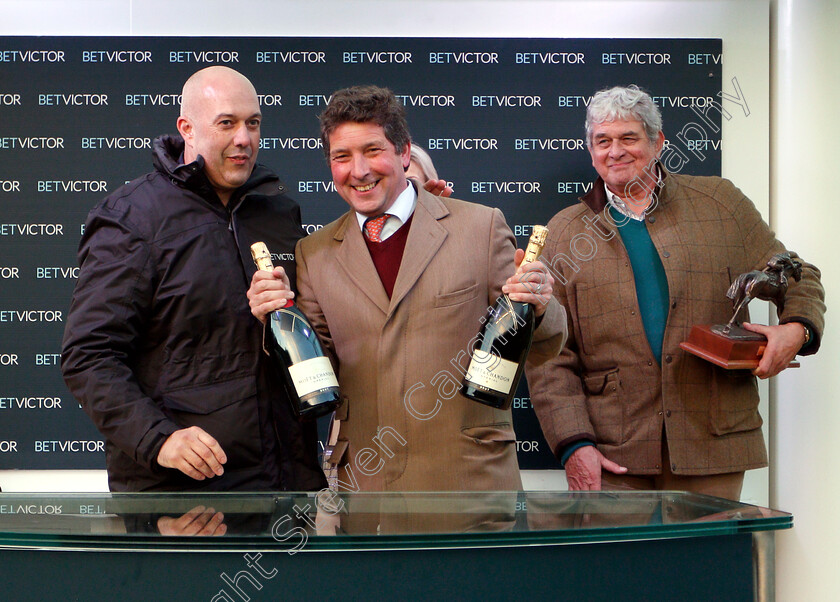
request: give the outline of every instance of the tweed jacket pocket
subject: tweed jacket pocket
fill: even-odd
[[[756,389],[755,380],[750,371],[744,370],[725,371],[716,369],[712,396],[709,409],[709,426],[711,434],[719,436],[761,428],[763,422],[758,411],[758,399],[757,390],[753,395],[745,394],[751,388]]]
[[[617,445],[625,442],[624,415],[621,399],[621,386],[618,368],[606,371],[584,375],[582,379],[586,398],[586,405],[590,420],[595,430],[596,437],[599,443],[611,445]]]

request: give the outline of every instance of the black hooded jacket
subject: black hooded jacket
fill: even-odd
[[[251,315],[246,294],[255,268],[250,253],[250,244],[262,240],[295,283],[294,246],[303,235],[299,206],[285,195],[285,188],[276,175],[262,165],[256,165],[249,180],[233,194],[226,208],[205,177],[202,158],[188,165],[179,164],[184,142],[178,137],[163,136],[154,142],[154,171],[120,188],[90,211],[79,249],[80,272],[67,319],[61,366],[68,387],[106,439],[107,466],[111,491],[184,490],[316,490],[326,485],[317,461],[315,425],[296,420],[267,356],[261,350],[262,325]],[[198,481],[156,463],[158,452],[168,436],[178,430],[196,424],[217,439],[228,458],[223,476]]]

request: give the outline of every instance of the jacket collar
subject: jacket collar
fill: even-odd
[[[409,178],[409,182],[413,185],[417,194],[417,202],[413,216],[416,213],[418,208],[422,208],[435,220],[441,219],[449,214],[449,210],[439,197],[425,191],[422,184],[419,181]],[[348,231],[354,227],[355,213],[352,209],[339,218],[341,224],[337,227],[333,237],[337,241],[342,241],[349,235]]]
[[[594,213],[598,214],[602,212],[608,204],[605,188],[605,181],[599,176],[594,183],[591,190],[578,199],[583,203],[588,206]],[[661,163],[657,162],[657,166],[661,175],[661,184],[654,190],[654,194],[660,202],[663,201],[663,195],[670,187],[669,185],[672,180],[669,176],[670,175]]]
[[[356,222],[355,212],[351,209],[340,218],[333,237],[340,244],[336,252],[336,259],[356,286],[386,315],[391,315],[402,300],[412,289],[434,257],[448,235],[448,229],[439,221],[449,215],[449,209],[440,198],[424,190],[418,182],[410,180],[417,191],[418,197],[400,267],[391,298],[388,298],[366,246],[361,231]]]
[[[194,161],[188,164],[183,164],[184,140],[179,136],[164,135],[155,139],[153,145],[153,164],[156,170],[164,175],[175,184],[193,192],[210,202],[219,202],[218,196],[209,181],[204,171],[204,160],[201,155]],[[276,174],[259,162],[254,168],[249,178],[231,197],[230,209],[235,208],[244,197],[253,194],[268,196],[274,196],[285,193],[287,189]]]

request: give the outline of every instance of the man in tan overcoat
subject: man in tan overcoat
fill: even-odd
[[[565,312],[551,294],[552,280],[538,261],[516,270],[523,252],[515,249],[515,240],[498,209],[433,195],[404,174],[410,163],[410,138],[403,109],[390,90],[367,85],[337,91],[321,118],[322,140],[337,191],[352,207],[346,214],[300,242],[296,250],[298,301],[334,360],[343,401],[335,416],[341,426],[330,462],[337,466],[339,491],[513,490],[521,488],[511,413],[471,401],[457,392],[472,351],[470,342],[479,331],[487,309],[503,291],[514,300],[534,303],[539,321],[530,355],[535,364],[557,356],[566,336]],[[252,283],[252,312],[259,317],[283,302],[279,293],[290,296],[282,280],[262,272]]]

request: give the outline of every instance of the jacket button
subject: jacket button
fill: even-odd
[[[670,410],[666,410],[665,413],[666,417],[671,417],[671,412]]]
[[[658,413],[659,416],[662,416],[663,414],[662,410],[661,412],[660,410]]]
[[[673,464],[671,465],[672,471],[675,471],[677,468],[676,464]]]
[[[666,258],[670,257],[670,253],[667,251],[663,251],[662,255]]]
[[[656,464],[655,467],[656,470],[660,470],[661,466],[658,464]]]
[[[649,223],[655,223],[656,219],[656,217],[654,216],[650,216],[648,219]]]
[[[635,310],[631,310],[631,315],[635,315],[636,314]]]
[[[676,308],[677,304],[676,300],[674,300],[671,305],[672,308]]]
[[[666,363],[671,363],[673,359],[671,355],[667,355],[665,358]]]
[[[649,360],[647,363],[648,366],[652,366],[652,361]]]

